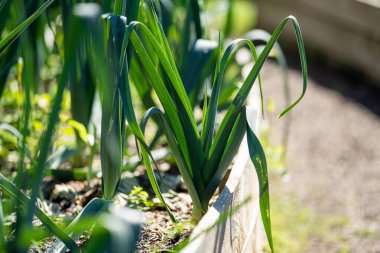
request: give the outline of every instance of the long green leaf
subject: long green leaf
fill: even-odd
[[[221,146],[225,146],[228,137],[228,133],[230,132],[237,117],[238,113],[245,102],[252,87],[265,61],[269,55],[274,45],[278,39],[288,20],[291,20],[296,33],[297,42],[299,49],[301,64],[303,75],[303,87],[302,92],[299,98],[280,114],[280,117],[284,115],[296,105],[298,104],[305,94],[307,86],[307,67],[306,58],[303,41],[299,24],[295,17],[289,16],[281,22],[272,35],[269,41],[256,61],[243,85],[234,99],[233,103],[230,106],[223,120],[212,145],[210,151],[211,160],[216,159],[211,156],[218,156],[218,152],[215,151]]]
[[[283,51],[281,46],[276,42],[271,52],[270,57],[275,59],[281,69],[283,77],[283,84],[284,96],[285,104],[290,104],[291,98],[288,76],[288,65]],[[269,33],[263,30],[259,29],[255,29],[247,33],[245,36],[243,36],[254,42],[263,42],[268,43],[271,37]],[[288,141],[292,118],[290,114],[285,119],[284,126],[282,130],[282,144],[281,144],[284,148],[284,152],[282,152],[282,158],[285,159],[287,151]],[[265,47],[264,45],[257,46],[258,54],[260,54]]]
[[[300,26],[297,20],[294,16],[289,16],[281,22],[272,35],[270,39],[260,55],[256,65],[255,64],[247,78],[246,82],[244,82],[243,86],[239,92],[243,99],[247,97],[250,90],[252,88],[253,82],[256,78],[266,59],[269,55],[272,49],[285,26],[287,21],[291,20],[296,34],[297,45],[298,45],[303,78],[303,83],[302,92],[298,99],[280,113],[279,117],[283,116],[293,108],[301,101],[305,94],[307,87],[307,65],[305,49],[301,31]]]
[[[191,4],[192,12],[194,20],[195,26],[196,36],[198,39],[203,37],[203,28],[201,20],[201,9],[198,0],[190,0]]]
[[[114,7],[114,15],[123,15],[124,17],[125,13],[125,0],[115,0]]]
[[[205,190],[202,195],[202,201],[203,205],[207,205],[223,178],[227,170],[230,166],[233,159],[237,153],[246,132],[246,110],[243,106],[241,113],[238,116],[230,135],[226,146],[217,169],[213,174]]]
[[[206,77],[210,76],[212,68],[215,63],[215,56],[217,51],[218,45],[215,41],[211,41],[202,39],[197,39],[194,43],[189,51],[186,56],[186,59],[182,67],[181,72],[181,76],[183,80],[184,86],[193,107],[198,104],[198,97],[200,92],[203,87],[204,82]]]
[[[59,227],[40,209],[36,206],[34,206],[35,210],[35,214],[41,221],[46,227],[49,230],[63,242],[71,251],[76,252],[80,252],[78,245],[63,231]],[[13,198],[19,198],[20,203],[22,204],[24,208],[28,207],[31,200],[23,193],[11,182],[7,178],[0,174],[0,185],[4,192],[9,195]]]
[[[178,168],[187,188],[188,191],[191,197],[194,202],[193,204],[198,207],[202,207],[198,193],[193,181],[193,177],[190,173],[182,153],[178,146],[177,140],[176,140],[173,132],[171,128],[168,120],[165,114],[160,110],[156,107],[152,107],[145,113],[140,126],[140,127],[144,133],[145,126],[149,118],[157,114],[159,118],[165,132],[168,142],[178,166]]]
[[[272,238],[271,225],[270,213],[269,192],[269,186],[267,169],[267,165],[265,155],[262,147],[258,139],[254,133],[247,119],[247,125],[246,123],[247,131],[247,139],[250,156],[251,160],[255,167],[257,173],[259,184],[260,206],[261,216],[271,250],[274,253],[273,242]]]
[[[120,179],[123,164],[125,121],[125,114],[123,110],[121,93],[125,93],[124,89],[127,77],[127,68],[120,69],[119,62],[121,57],[120,52],[125,31],[126,22],[126,18],[121,16],[111,15],[108,19],[108,23],[110,30],[108,41],[107,60],[107,68],[113,81],[111,87],[106,87],[103,93],[102,116],[101,147],[102,181],[103,196],[107,199],[112,199],[116,192]]]
[[[24,30],[37,18],[55,1],[53,0],[48,0],[35,12],[28,18],[8,34],[5,38],[0,41],[0,56],[7,48]]]
[[[128,40],[131,39],[131,42],[135,41],[133,46],[137,46],[145,51],[141,42],[141,46],[137,42],[139,38],[134,30],[135,30],[138,25],[144,34],[149,40],[150,44],[154,49],[159,57],[162,66],[170,78],[173,89],[176,91],[186,111],[186,115],[191,123],[193,127],[195,132],[197,133],[195,120],[192,113],[192,109],[181,79],[168,45],[166,39],[162,35],[163,31],[161,29],[159,32],[162,36],[159,36],[159,41],[155,38],[151,31],[143,24],[139,22],[133,22],[129,24],[129,29],[131,32],[131,34],[126,34],[123,44],[123,52],[125,47],[126,48]],[[148,59],[151,55],[147,53],[143,57]],[[143,60],[146,60],[140,58],[140,59],[144,65]],[[161,45],[165,45],[162,49]],[[138,54],[142,54],[141,52],[137,52]],[[136,52],[138,50],[135,48]]]
[[[0,196],[0,251],[4,251],[5,241],[5,234],[4,221],[4,217],[2,201],[2,196]]]
[[[210,180],[217,168],[221,158],[221,155],[211,156],[211,154],[215,153],[219,154],[222,153],[226,146],[225,145],[215,146],[213,150],[210,150],[212,139],[214,135],[215,121],[217,110],[218,100],[224,74],[231,56],[231,54],[246,44],[250,49],[255,61],[257,61],[257,55],[255,47],[251,41],[246,39],[237,39],[230,43],[226,49],[222,58],[220,62],[219,70],[216,76],[210,100],[209,109],[207,112],[206,119],[204,127],[206,129],[202,129],[202,142],[204,143],[205,151],[209,156],[210,159],[207,165],[203,171],[203,175],[207,183]],[[228,138],[230,132],[226,132],[224,137]],[[259,78],[259,84],[261,81]]]
[[[161,191],[158,185],[152,166],[151,167],[150,157],[147,151],[143,146],[141,150],[141,151],[144,164],[152,187],[156,195],[164,205],[170,217],[173,222],[177,222],[176,218],[175,218],[170,209],[167,205],[165,200],[162,195]],[[152,108],[146,112],[141,122],[140,126],[142,133],[144,133],[146,124],[149,118],[156,113],[160,112],[158,108]],[[180,157],[182,157],[181,154]]]
[[[113,202],[98,198],[94,198],[87,204],[79,214],[69,225],[65,230],[66,234],[70,235],[71,239],[75,240],[82,234],[87,230],[91,229],[91,228],[101,214],[103,214]],[[48,252],[51,253],[64,253],[67,249],[64,244],[60,241],[56,240],[51,246]],[[83,226],[82,222],[85,222],[88,221],[88,226]]]
[[[178,92],[173,95],[173,98],[176,103],[177,108],[183,128],[186,134],[186,139],[190,146],[195,148],[189,149],[190,155],[193,159],[192,169],[193,169],[196,176],[200,175],[200,169],[203,162],[204,155],[202,151],[199,139],[200,138],[195,121],[195,119],[192,113],[192,109],[189,98],[187,96],[185,89],[178,71],[176,65],[175,61],[173,56],[168,42],[166,38],[162,27],[159,21],[154,9],[153,3],[151,6],[151,10],[153,14],[155,27],[158,35],[158,41],[163,45],[164,51],[167,57],[175,75],[171,79],[173,88]],[[165,68],[166,63],[163,63],[166,73],[171,74],[168,72],[168,68]],[[200,185],[203,186],[203,183],[200,178],[199,182],[196,182]],[[176,78],[176,82],[174,82],[174,78]],[[201,191],[203,187],[201,187]]]
[[[112,206],[108,213],[103,214],[98,220],[96,225],[92,231],[91,241],[89,243],[89,247],[85,247],[85,252],[98,253],[110,252],[115,253],[135,252],[137,241],[139,237],[141,226],[144,221],[144,215],[135,210],[119,206]]]
[[[37,165],[34,169],[34,177],[32,183],[32,190],[28,210],[27,221],[31,223],[32,219],[35,209],[35,202],[40,190],[40,186],[44,171],[46,162],[54,132],[54,129],[57,122],[63,96],[63,93],[68,80],[68,75],[67,75],[69,67],[66,63],[65,65],[62,74],[58,83],[58,88],[50,115],[48,125],[41,142],[41,147],[37,161]]]
[[[181,119],[186,118],[185,123],[189,120],[194,120],[192,113],[179,116],[177,111],[177,107],[170,95],[163,81],[157,71],[151,59],[140,40],[136,32],[134,31],[135,27],[139,23],[132,22],[128,27],[131,32],[130,38],[136,53],[145,69],[153,87],[157,94],[168,116],[168,118],[173,129],[182,152],[184,155],[189,168],[194,169],[194,167],[199,168],[195,166],[191,167],[189,153],[196,151],[200,151],[200,143],[196,128],[189,126],[190,124],[181,123]],[[160,55],[160,60],[166,61],[165,65],[169,65],[161,48],[157,44],[157,51]],[[200,177],[197,176],[195,180],[198,180],[197,184],[200,185],[200,188],[204,187]],[[197,156],[193,156],[199,165],[200,163],[199,159],[203,155],[201,153]],[[170,68],[170,66],[167,66],[169,73],[176,75]],[[129,38],[127,35],[125,39],[127,45]],[[183,89],[184,99],[187,99],[186,94]],[[187,135],[184,134],[184,128],[187,129]],[[196,147],[193,149],[189,150],[189,146]],[[172,81],[174,82],[177,78],[173,77]],[[154,37],[151,43],[155,42]],[[143,28],[142,31],[146,31]],[[147,34],[149,34],[147,30],[146,28]],[[199,174],[199,171],[195,172]]]
[[[283,79],[285,98],[285,102],[290,105],[290,93],[288,79],[288,67],[286,59],[283,51],[280,45],[276,42],[273,47],[271,51],[270,57],[275,59],[280,67],[283,75]],[[259,29],[255,29],[251,31],[244,35],[244,37],[254,42],[263,42],[268,43],[271,37],[271,34],[263,30]],[[259,55],[263,51],[265,47],[264,45],[261,45],[256,47]]]
[[[173,221],[176,221],[173,215],[172,215],[165,202],[158,187],[150,162],[150,158],[154,159],[146,143],[143,133],[138,126],[135,114],[133,109],[131,93],[129,84],[129,80],[124,74],[129,72],[128,70],[129,64],[123,64],[128,57],[129,56],[121,52],[127,53],[125,50],[128,45],[124,43],[122,47],[123,34],[115,34],[113,41],[118,45],[115,45],[116,51],[119,55],[119,57],[123,57],[124,59],[115,58],[116,61],[113,63],[116,67],[116,78],[119,82],[116,86],[116,90],[117,96],[120,96],[121,100],[121,105],[123,109],[123,113],[126,117],[131,130],[138,140],[141,146],[141,150],[144,162],[147,169],[148,176],[152,184],[154,190],[156,194],[164,204],[169,212],[169,214]],[[112,15],[107,18],[111,23],[118,19],[123,17],[117,16],[112,16]],[[109,73],[101,72],[102,82],[106,82]],[[101,63],[99,60],[96,60],[95,70],[99,67]],[[101,122],[108,122],[111,124],[115,124],[106,118]],[[104,114],[106,117],[107,112],[114,111],[109,107]],[[109,95],[113,96],[109,92],[105,90]],[[104,168],[105,171],[103,173],[107,172],[107,168]],[[120,68],[124,68],[121,71]],[[106,103],[110,105],[110,102]],[[107,126],[105,129],[109,129]],[[107,155],[113,155],[111,153]],[[124,24],[124,29],[126,27]],[[106,142],[108,140],[103,140]],[[119,49],[123,48],[123,50]]]

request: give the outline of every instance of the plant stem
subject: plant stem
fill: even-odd
[[[191,218],[191,222],[192,224],[196,224],[200,221],[207,211],[207,209],[204,209],[200,207],[198,207],[194,205],[193,206],[192,214]]]
[[[114,10],[114,15],[125,15],[125,5],[124,0],[117,0],[115,1]]]

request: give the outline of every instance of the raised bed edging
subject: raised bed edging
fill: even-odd
[[[310,56],[313,51],[322,55],[331,63],[339,66],[352,68],[359,71],[376,80],[376,85],[380,88],[380,27],[377,25],[380,21],[380,6],[368,0],[321,0],[317,1],[301,0],[258,0],[259,14],[258,26],[270,32],[272,32],[285,16],[292,15],[296,16],[300,23],[305,43],[306,49]],[[288,25],[285,32],[283,32],[280,40],[285,41],[281,46],[296,48],[295,36],[291,25]]]
[[[244,137],[241,145],[232,165],[229,177],[224,187],[216,201],[194,229],[190,237],[190,243],[180,253],[233,253],[238,252],[255,253],[262,252],[262,242],[263,232],[260,213],[259,202],[259,187],[256,172],[253,166],[250,162],[246,137]],[[232,211],[232,215],[230,214],[226,217],[218,225],[218,221],[227,211]],[[256,113],[256,120],[258,118],[256,110],[250,109],[248,113]],[[258,129],[257,120],[254,128]],[[243,203],[249,197],[250,201]],[[258,99],[253,101],[260,101]]]

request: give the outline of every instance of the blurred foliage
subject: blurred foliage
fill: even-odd
[[[51,94],[54,94],[54,88],[48,93],[41,93],[33,95],[32,104],[32,110],[29,128],[30,133],[27,139],[27,146],[30,157],[35,157],[38,151],[40,139],[44,131],[44,127],[47,123],[48,115],[51,105]],[[79,122],[73,121],[71,118],[70,105],[70,96],[68,92],[65,92],[64,99],[62,105],[62,109],[59,116],[60,122],[58,125],[57,134],[54,139],[53,149],[56,150],[62,147],[72,148],[76,148],[76,131],[78,132],[83,141],[88,142],[87,132]],[[19,130],[22,118],[21,110],[24,93],[17,84],[18,83],[14,81],[7,86],[4,92],[3,97],[0,101],[0,114],[4,115],[2,119],[1,123],[9,124]],[[0,161],[4,164],[11,152],[15,156],[17,156],[17,150],[19,141],[13,133],[5,130],[0,130]]]
[[[276,144],[271,140],[272,133],[271,130],[271,123],[270,118],[273,118],[275,110],[275,103],[273,99],[269,99],[266,107],[267,109],[267,118],[262,120],[260,127],[260,139],[262,143],[265,152],[267,156],[268,167],[273,171],[277,173],[282,176],[287,175],[286,160],[286,143],[284,143],[284,140],[287,140],[287,136],[283,136],[282,143]],[[283,132],[282,135],[286,135],[290,133],[287,132]],[[291,122],[287,122],[284,124],[288,124]]]
[[[36,157],[40,138],[43,133],[51,106],[51,100],[56,91],[56,81],[61,72],[64,53],[63,47],[64,39],[64,26],[59,3],[53,3],[52,7],[48,8],[45,14],[41,15],[28,33],[19,38],[24,39],[34,34],[34,49],[30,48],[25,51],[17,51],[19,59],[26,60],[33,56],[24,53],[31,51],[38,53],[34,77],[30,80],[30,74],[27,80],[18,80],[19,70],[16,65],[11,64],[0,100],[0,107],[1,123],[9,124],[21,132],[22,126],[22,110],[25,97],[24,81],[33,87],[31,110],[27,140],[28,158]],[[80,104],[73,103],[69,91],[65,91],[62,107],[59,117],[60,121],[54,141],[53,151],[63,147],[72,148],[79,148],[78,139],[83,141],[89,133],[85,124],[87,134],[80,125],[81,118],[75,119],[72,114],[72,105],[77,106],[73,109],[79,112],[83,111]],[[182,31],[185,23],[186,5],[185,1],[173,1],[174,7],[161,2],[161,15],[171,48],[176,56],[180,58],[180,48],[184,38]],[[204,2],[203,10],[205,15],[202,20],[207,29],[203,38],[217,39],[217,35],[212,33],[225,25],[225,21],[229,13],[229,1],[219,1],[209,0]],[[248,30],[254,25],[256,18],[256,7],[252,1],[232,1],[232,16],[238,15],[243,18],[233,19],[231,30],[234,36],[239,35]],[[12,171],[17,163],[18,155],[17,149],[21,143],[13,134],[6,130],[0,130],[0,163]],[[219,104],[221,109],[228,105],[228,100],[235,94],[239,85],[235,75],[240,71],[233,65],[227,69],[226,78],[230,85],[222,86],[221,97]],[[8,4],[12,1],[7,1],[12,18],[5,23],[2,37],[23,18],[23,14],[17,13],[16,8],[24,5],[21,0],[17,0],[15,5]],[[136,100],[136,105],[148,108],[157,103],[156,96],[149,91],[151,98],[148,99],[144,91],[137,92],[135,87],[142,87],[137,84],[132,87],[134,96],[146,97],[142,101]],[[75,167],[82,167],[87,165],[85,161],[89,156],[89,145],[85,141],[81,162],[71,161]],[[145,12],[140,12],[140,19],[147,23],[149,18]],[[110,10],[112,1],[104,4],[104,8]],[[136,69],[138,62],[134,59],[132,68]],[[24,13],[29,16],[33,8]],[[125,150],[126,154],[134,155],[129,150]],[[155,139],[152,131],[150,139]],[[9,165],[8,158],[12,158]],[[88,120],[82,121],[88,124]],[[150,126],[154,129],[157,126]]]
[[[151,210],[158,207],[163,207],[163,206],[159,201],[158,203],[151,200],[151,198],[147,192],[143,190],[143,188],[139,186],[134,186],[134,187],[130,192],[129,194],[124,197],[127,201],[127,205],[128,207],[143,211]]]
[[[317,213],[313,208],[309,207],[299,200],[298,194],[289,192],[284,193],[284,189],[286,184],[286,178],[281,178],[274,176],[272,182],[276,185],[277,190],[271,192],[271,207],[273,215],[272,221],[274,242],[276,248],[285,253],[294,253],[305,252],[314,248],[319,244],[324,246],[324,252],[335,252],[339,253],[348,252],[352,252],[350,244],[353,235],[358,236],[370,237],[374,235],[373,230],[367,227],[360,227],[356,228],[348,216],[329,216],[322,213]],[[350,229],[352,234],[342,232]],[[270,252],[269,247],[266,245],[266,252]]]
[[[204,0],[204,7],[205,15],[204,20],[207,31],[212,37],[215,41],[217,38],[217,34],[214,32],[220,30],[227,36],[234,37],[239,37],[243,35],[248,31],[256,27],[257,21],[258,10],[257,5],[255,1],[241,0],[224,1],[212,0]],[[227,26],[228,19],[228,15],[231,15],[230,33],[226,34],[226,30],[221,30]]]

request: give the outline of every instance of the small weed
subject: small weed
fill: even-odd
[[[355,231],[355,235],[359,236],[357,237],[366,238],[373,237],[377,234],[374,231],[368,228],[364,227],[360,228],[359,228]]]
[[[145,211],[153,209],[157,207],[162,207],[162,205],[163,204],[154,202],[150,199],[149,194],[145,191],[144,191],[142,187],[138,186],[134,186],[134,187],[128,195],[126,195],[127,205],[129,207],[139,210]]]

